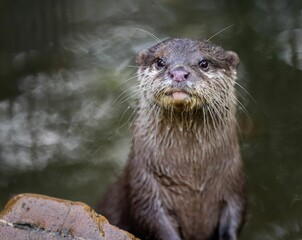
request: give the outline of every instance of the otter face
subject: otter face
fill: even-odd
[[[138,55],[137,60],[139,67],[138,73],[144,100],[148,103],[155,103],[159,106],[165,109],[173,109],[184,111],[190,111],[199,109],[206,105],[211,107],[216,110],[222,105],[227,108],[229,104],[236,103],[234,91],[234,87],[239,59],[236,53],[230,51],[226,51],[220,47],[206,41],[202,41],[185,39],[168,39],[148,49],[143,51]]]

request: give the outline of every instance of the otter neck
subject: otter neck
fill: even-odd
[[[167,111],[159,107],[150,108],[141,106],[139,110],[135,125],[134,134],[134,148],[138,145],[146,152],[150,151],[150,155],[154,156],[157,159],[166,158],[168,153],[178,154],[180,162],[186,160],[193,161],[203,159],[217,155],[225,154],[226,156],[234,154],[234,146],[237,146],[236,120],[233,116],[235,115],[235,109],[230,109],[227,115],[218,117],[211,114],[204,108],[190,112]]]

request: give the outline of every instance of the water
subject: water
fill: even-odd
[[[146,31],[151,32],[161,39],[169,37],[208,38],[215,35],[211,40],[227,49],[235,50],[240,56],[239,82],[250,94],[239,88],[241,102],[249,113],[250,120],[241,106],[238,115],[242,135],[241,141],[248,185],[249,208],[242,239],[291,239],[302,239],[302,182],[300,177],[302,170],[302,54],[302,1],[257,1],[221,0],[207,1],[193,0],[137,1],[133,0],[121,1],[72,1],[62,0],[42,1],[1,0],[0,5],[0,24],[1,28],[0,53],[0,209],[12,195],[25,192],[39,193],[84,202],[95,207],[107,184],[117,176],[129,151],[135,96],[128,91],[135,82],[135,56],[139,51],[157,43]],[[216,35],[221,29],[227,29]]]

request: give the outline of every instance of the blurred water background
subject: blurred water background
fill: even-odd
[[[302,239],[302,20],[302,1],[264,0],[214,0],[210,1],[196,0],[157,0],[153,1],[125,0],[45,0],[0,0],[0,200],[0,210],[11,196],[25,192],[39,193],[84,202],[96,206],[105,188],[118,174],[127,157],[131,140],[131,125],[136,98],[129,90],[136,80],[134,76],[136,70],[135,57],[139,51],[157,43],[148,31],[163,39],[170,37],[208,38],[225,29],[210,40],[215,43],[237,52],[240,58],[239,82],[249,93],[238,87],[240,100],[244,107],[239,106],[238,120],[241,127],[241,143],[248,185],[249,208],[246,222],[241,239],[251,240]]]

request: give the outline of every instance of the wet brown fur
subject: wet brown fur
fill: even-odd
[[[106,194],[100,206],[100,213],[106,216],[111,223],[131,232],[144,239],[178,240],[182,239],[189,240],[197,239],[204,240],[236,240],[242,225],[245,206],[244,177],[237,136],[237,128],[235,116],[237,100],[234,87],[239,57],[233,52],[227,51],[206,41],[183,39],[170,39],[140,53],[138,57],[139,68],[140,94],[133,135],[133,141],[130,156],[122,174],[116,183],[112,185]],[[167,77],[167,73],[174,65],[181,65],[191,73],[190,77],[186,82],[176,83]],[[176,89],[184,90],[192,96],[187,102],[179,106],[170,101],[166,101],[167,93]],[[210,64],[207,70],[199,70],[197,62],[206,58]],[[160,57],[166,60],[166,68],[159,70],[155,68],[155,63]]]

